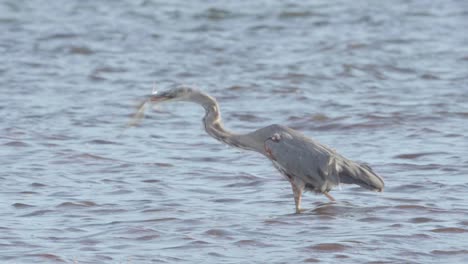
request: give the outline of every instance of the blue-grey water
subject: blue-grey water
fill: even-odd
[[[150,1],[29,1],[5,0],[0,2],[0,184],[0,263],[427,263],[468,263],[468,2],[462,0],[432,1],[417,0],[377,1]],[[138,102],[156,86],[162,91],[178,84],[194,85],[216,97],[220,104],[226,128],[244,133],[274,123],[287,125],[333,148],[350,159],[367,162],[386,180],[384,193],[369,192],[356,186],[343,186],[330,192],[339,202],[330,204],[325,197],[307,193],[303,200],[304,214],[294,214],[294,201],[289,185],[264,156],[227,147],[206,135],[200,122],[204,112],[198,105],[183,103],[166,104],[149,111],[139,127],[124,129]]]

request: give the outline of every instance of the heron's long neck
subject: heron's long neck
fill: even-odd
[[[232,146],[244,149],[257,151],[261,151],[262,147],[259,146],[247,135],[232,133],[226,130],[223,126],[218,103],[211,97],[204,94],[201,94],[198,101],[205,109],[206,113],[203,119],[204,125],[206,130],[208,134],[220,141]]]

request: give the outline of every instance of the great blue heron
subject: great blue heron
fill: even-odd
[[[348,184],[356,184],[367,189],[381,192],[384,187],[384,181],[369,166],[349,160],[337,153],[332,149],[315,141],[292,129],[281,125],[271,125],[246,134],[238,134],[227,131],[222,124],[218,103],[213,97],[196,89],[184,86],[151,95],[147,101],[155,103],[166,101],[184,101],[197,103],[206,110],[203,121],[206,132],[216,139],[232,146],[261,153],[271,160],[273,164],[285,177],[291,184],[294,196],[296,213],[301,213],[301,199],[303,191],[312,191],[323,194],[332,201],[336,201],[328,192],[334,187],[341,183]]]

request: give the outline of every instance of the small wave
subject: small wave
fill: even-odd
[[[314,258],[306,258],[308,259],[304,259],[303,262],[306,263],[317,263],[322,262],[318,259]]]
[[[161,237],[159,236],[161,235],[154,234],[156,235],[147,235],[136,238],[136,240],[142,241],[146,241],[153,240]]]
[[[424,206],[418,205],[414,205],[408,204],[406,205],[398,205],[393,207],[395,208],[405,210],[427,210],[430,209]]]
[[[149,183],[160,183],[161,181],[162,180],[154,179],[150,179],[146,180],[142,180],[142,182]]]
[[[410,184],[406,184],[394,187],[400,192],[409,192],[414,191],[419,189],[423,189],[425,186],[422,184],[417,184],[414,183]]]
[[[56,255],[49,253],[44,253],[40,254],[30,254],[26,256],[33,257],[37,257],[43,259],[48,262],[50,261],[61,262],[65,263],[67,262],[60,257]]]
[[[325,114],[321,113],[315,113],[317,114],[313,114],[306,116],[300,117],[302,116],[289,116],[287,120],[288,121],[303,121],[308,122],[306,121],[322,122],[334,120]]]
[[[446,227],[444,228],[438,228],[430,230],[431,232],[440,233],[467,233],[468,231],[467,229],[452,227]]]
[[[250,87],[244,86],[234,85],[235,86],[231,86],[227,88],[225,88],[229,91],[236,91],[234,92],[243,91],[247,91],[251,89]]]
[[[255,181],[244,182],[240,182],[229,184],[228,184],[222,187],[228,188],[232,188],[247,187],[258,186],[263,184],[266,182],[257,180]]]
[[[344,251],[349,248],[349,246],[338,243],[322,243],[312,246],[308,247],[308,249],[322,251],[336,252],[340,252]]]
[[[41,183],[33,182],[35,183],[31,183],[30,186],[36,188],[47,187],[47,185]]]
[[[251,122],[256,122],[254,123],[267,121],[270,119],[263,118],[252,114],[238,113],[234,113],[233,112],[232,117],[238,119],[242,121]]]
[[[64,202],[56,206],[58,208],[80,208],[93,207],[97,205],[97,204],[91,201],[83,201],[81,202]]]
[[[437,164],[421,164],[423,165],[408,163],[390,163],[386,165],[399,169],[397,170],[406,171],[417,171],[419,170],[424,171],[428,171],[441,169],[441,165]]]
[[[121,213],[125,213],[129,211],[122,209],[97,209],[95,210],[90,210],[89,212],[97,214],[108,215],[116,214]]]
[[[399,73],[404,74],[415,74],[416,72],[416,70],[415,69],[399,67],[394,65],[384,65],[382,68],[387,71]]]
[[[141,164],[147,165],[161,167],[173,167],[175,166],[169,163],[155,162],[146,162]],[[137,163],[131,163],[134,164],[139,164]]]
[[[212,229],[205,231],[204,234],[211,237],[223,238],[227,238],[226,239],[233,237],[231,236],[234,234],[229,231],[222,229]]]
[[[424,75],[423,73],[420,77],[421,79],[428,80],[438,80],[441,78],[433,74],[425,73]]]
[[[9,141],[11,142],[4,143],[3,146],[14,147],[27,147],[30,145],[22,141]]]
[[[234,203],[238,203],[242,201],[242,199],[228,198],[222,198],[220,199],[215,199],[211,200],[211,202],[218,203],[227,204]]]
[[[120,189],[119,190],[108,192],[105,194],[112,195],[121,195],[133,193],[133,191],[132,190]]]
[[[278,18],[283,19],[303,18],[310,17],[326,17],[327,15],[323,13],[320,13],[307,10],[287,10],[283,11],[278,14]]]
[[[70,46],[68,49],[70,54],[83,55],[90,55],[96,53],[93,50],[85,46]]]
[[[435,155],[440,155],[449,154],[445,152],[422,152],[420,153],[416,153],[400,154],[393,157],[393,158],[402,159],[416,159],[424,156]]]
[[[108,158],[93,154],[87,153],[80,153],[82,154],[77,154],[70,157],[73,160],[105,160],[116,161],[113,159]]]
[[[86,143],[91,144],[108,145],[121,145],[120,143],[112,141],[105,140],[99,139],[94,139],[96,140],[91,140],[86,142]]]
[[[56,34],[51,34],[41,38],[38,40],[49,40],[62,39],[66,39],[79,38],[80,36],[80,35],[72,33],[54,33]]]
[[[436,221],[434,219],[425,217],[414,217],[416,218],[412,218],[408,221],[411,223],[424,223]]]
[[[464,249],[466,250],[435,250],[431,251],[432,254],[439,255],[449,255],[468,254],[468,250]]]
[[[257,240],[247,239],[245,240],[239,240],[233,243],[236,245],[242,247],[259,247],[263,248],[264,247],[268,247],[272,245],[267,244]]]
[[[363,222],[374,223],[382,223],[386,221],[388,221],[388,220],[378,217],[364,217],[366,218],[362,218],[357,221]]]
[[[236,17],[236,15],[228,10],[219,8],[209,8],[200,13],[196,15],[195,14],[195,18],[201,18],[214,21],[218,21],[231,18]]]
[[[20,216],[23,217],[27,217],[36,216],[40,216],[54,212],[56,211],[50,210],[39,210],[26,214]]]
[[[28,208],[35,207],[35,206],[27,204],[21,203],[15,203],[11,205],[17,209],[23,209]]]

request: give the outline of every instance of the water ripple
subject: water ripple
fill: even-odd
[[[120,1],[110,4],[97,1],[71,1],[66,4],[42,4],[37,1],[0,1],[0,60],[2,121],[0,125],[1,189],[0,263],[289,263],[293,262],[322,263],[348,262],[353,263],[465,263],[468,255],[465,237],[468,229],[468,182],[466,89],[468,58],[466,54],[466,5],[451,0],[430,4],[423,0],[369,2],[364,5],[325,1],[228,1]],[[125,130],[133,106],[155,86],[160,91],[179,84],[195,85],[218,99],[226,128],[240,133],[249,132],[273,123],[288,125],[356,160],[365,161],[385,177],[386,187],[383,193],[368,192],[357,186],[342,186],[330,192],[338,201],[330,204],[324,196],[305,193],[302,200],[303,213],[295,214],[292,188],[263,156],[224,146],[205,133],[202,123],[203,108],[183,102],[149,108],[140,126]]]

